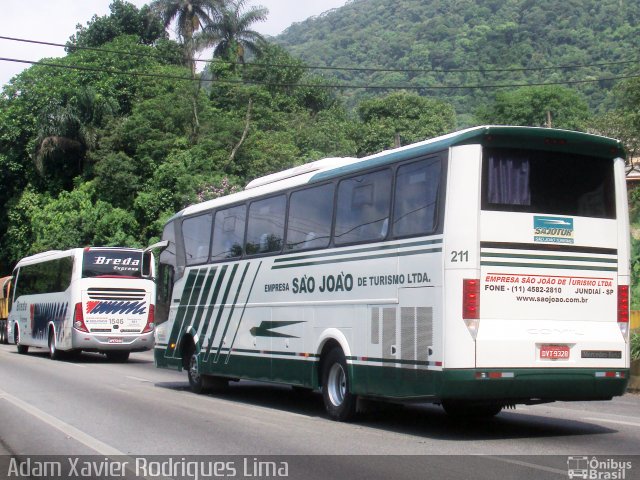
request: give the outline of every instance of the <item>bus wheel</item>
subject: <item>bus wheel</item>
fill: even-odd
[[[200,373],[199,368],[198,356],[196,352],[193,352],[190,357],[189,364],[187,371],[189,383],[191,389],[194,393],[199,394],[204,393],[206,389],[205,376]]]
[[[112,362],[123,363],[127,361],[129,357],[130,353],[129,351],[110,351],[105,353],[108,360]]]
[[[57,349],[55,334],[52,327],[49,332],[48,344],[50,359],[55,360],[59,360],[62,356],[62,352]]]
[[[448,415],[455,418],[478,419],[483,418],[491,418],[498,414],[502,409],[502,405],[496,404],[477,404],[468,402],[451,400],[443,400],[442,406],[447,414]]]
[[[8,342],[7,334],[6,321],[0,321],[0,343],[3,344],[7,344]]]
[[[323,362],[323,369],[322,394],[325,407],[328,414],[332,420],[345,421],[352,419],[356,411],[357,397],[350,392],[350,381],[345,356],[341,349],[336,348],[330,351]]]
[[[19,331],[16,324],[16,326],[14,332],[14,343],[16,344],[18,353],[20,354],[24,354],[28,353],[29,347],[26,345],[22,345],[20,342],[20,336]]]
[[[211,391],[216,392],[221,392],[227,389],[229,380],[227,378],[202,374],[200,371],[198,357],[197,353],[192,352],[187,370],[188,378],[191,390],[196,394],[200,394]]]

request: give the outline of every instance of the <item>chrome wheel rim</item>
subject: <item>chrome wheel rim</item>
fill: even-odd
[[[336,363],[331,366],[328,377],[327,386],[327,390],[329,398],[333,405],[338,406],[343,404],[347,389],[346,380],[346,375],[342,365]]]
[[[199,383],[200,379],[200,375],[198,370],[198,366],[197,357],[195,354],[191,357],[189,369],[189,374],[191,381],[195,384]]]

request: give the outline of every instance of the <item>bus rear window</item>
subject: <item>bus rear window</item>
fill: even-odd
[[[142,252],[126,250],[122,251],[114,250],[84,250],[82,277],[87,278],[105,276],[120,276],[141,278]]]
[[[516,149],[486,149],[484,151],[483,159],[482,208],[486,210],[552,214],[614,219],[615,215],[615,192],[613,174],[613,160],[579,155],[572,155],[560,152],[547,152]]]

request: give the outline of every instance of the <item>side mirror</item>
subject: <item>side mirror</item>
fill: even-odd
[[[147,247],[144,251],[146,253],[157,249],[161,251],[167,248],[169,244],[169,240],[164,240]]]
[[[168,239],[156,243],[148,247],[143,251],[142,262],[142,278],[150,278],[154,280],[152,273],[152,268],[154,261],[154,257],[152,253],[153,250],[159,250],[160,252],[168,247],[169,243]]]

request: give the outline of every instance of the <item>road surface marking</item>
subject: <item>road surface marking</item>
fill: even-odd
[[[0,390],[0,397],[29,414],[77,441],[94,450],[101,455],[114,456],[118,455],[125,456],[125,453],[105,443],[45,412],[37,408],[4,391]]]
[[[525,467],[548,472],[558,474],[567,477],[567,470],[562,470],[522,461],[513,459],[495,456],[488,455],[486,456],[480,456],[482,457],[506,463],[513,464]]]
[[[612,420],[600,418],[590,417],[586,417],[585,420],[602,422],[609,423],[618,424],[628,426],[640,427],[640,423],[633,422],[629,422],[616,420]]]

